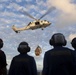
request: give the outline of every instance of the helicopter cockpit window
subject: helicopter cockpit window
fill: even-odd
[[[43,21],[45,21],[49,23],[49,21],[45,20]]]
[[[35,22],[36,26],[37,25],[41,24],[39,22]]]

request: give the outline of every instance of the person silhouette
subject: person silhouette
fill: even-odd
[[[27,42],[24,41],[20,43],[17,49],[20,54],[14,57],[13,58],[11,62],[11,65],[10,66],[8,75],[37,75],[37,72],[36,63],[34,59],[35,58],[27,54],[30,50],[30,48]]]
[[[72,39],[71,44],[75,51],[76,51],[76,37]]]
[[[6,56],[4,52],[4,51],[1,50],[1,47],[2,49],[4,44],[2,39],[0,37],[0,75],[7,75],[7,67],[6,69],[7,64],[6,60]]]
[[[49,41],[50,45],[54,47],[48,51],[45,52],[43,62],[43,66],[42,75],[76,75],[75,72],[74,66],[73,62],[74,64],[73,54],[72,50],[66,47],[63,46],[66,46],[67,42],[64,35],[61,33],[55,33],[51,38]]]
[[[75,63],[75,71],[76,69],[76,37],[72,39],[71,44],[71,45],[74,49],[74,51],[75,61],[74,65]]]

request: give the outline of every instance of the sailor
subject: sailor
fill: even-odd
[[[68,48],[63,46],[66,46],[67,42],[64,35],[61,33],[57,33],[55,34],[51,37],[51,38],[49,42],[52,47],[53,45],[53,48],[45,52],[43,64],[43,68],[42,75],[76,75],[75,72],[74,63],[73,65],[74,61],[73,54],[73,50],[72,50]]]

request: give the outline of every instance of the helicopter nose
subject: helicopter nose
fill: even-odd
[[[49,26],[50,25],[53,23],[49,22]]]

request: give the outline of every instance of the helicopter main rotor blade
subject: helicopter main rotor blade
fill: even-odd
[[[49,13],[56,9],[55,7],[50,7],[52,8],[49,8],[47,12],[38,19],[40,19],[47,15]]]
[[[32,16],[24,10],[22,9],[20,11],[22,14],[26,15],[35,20],[38,20]]]

